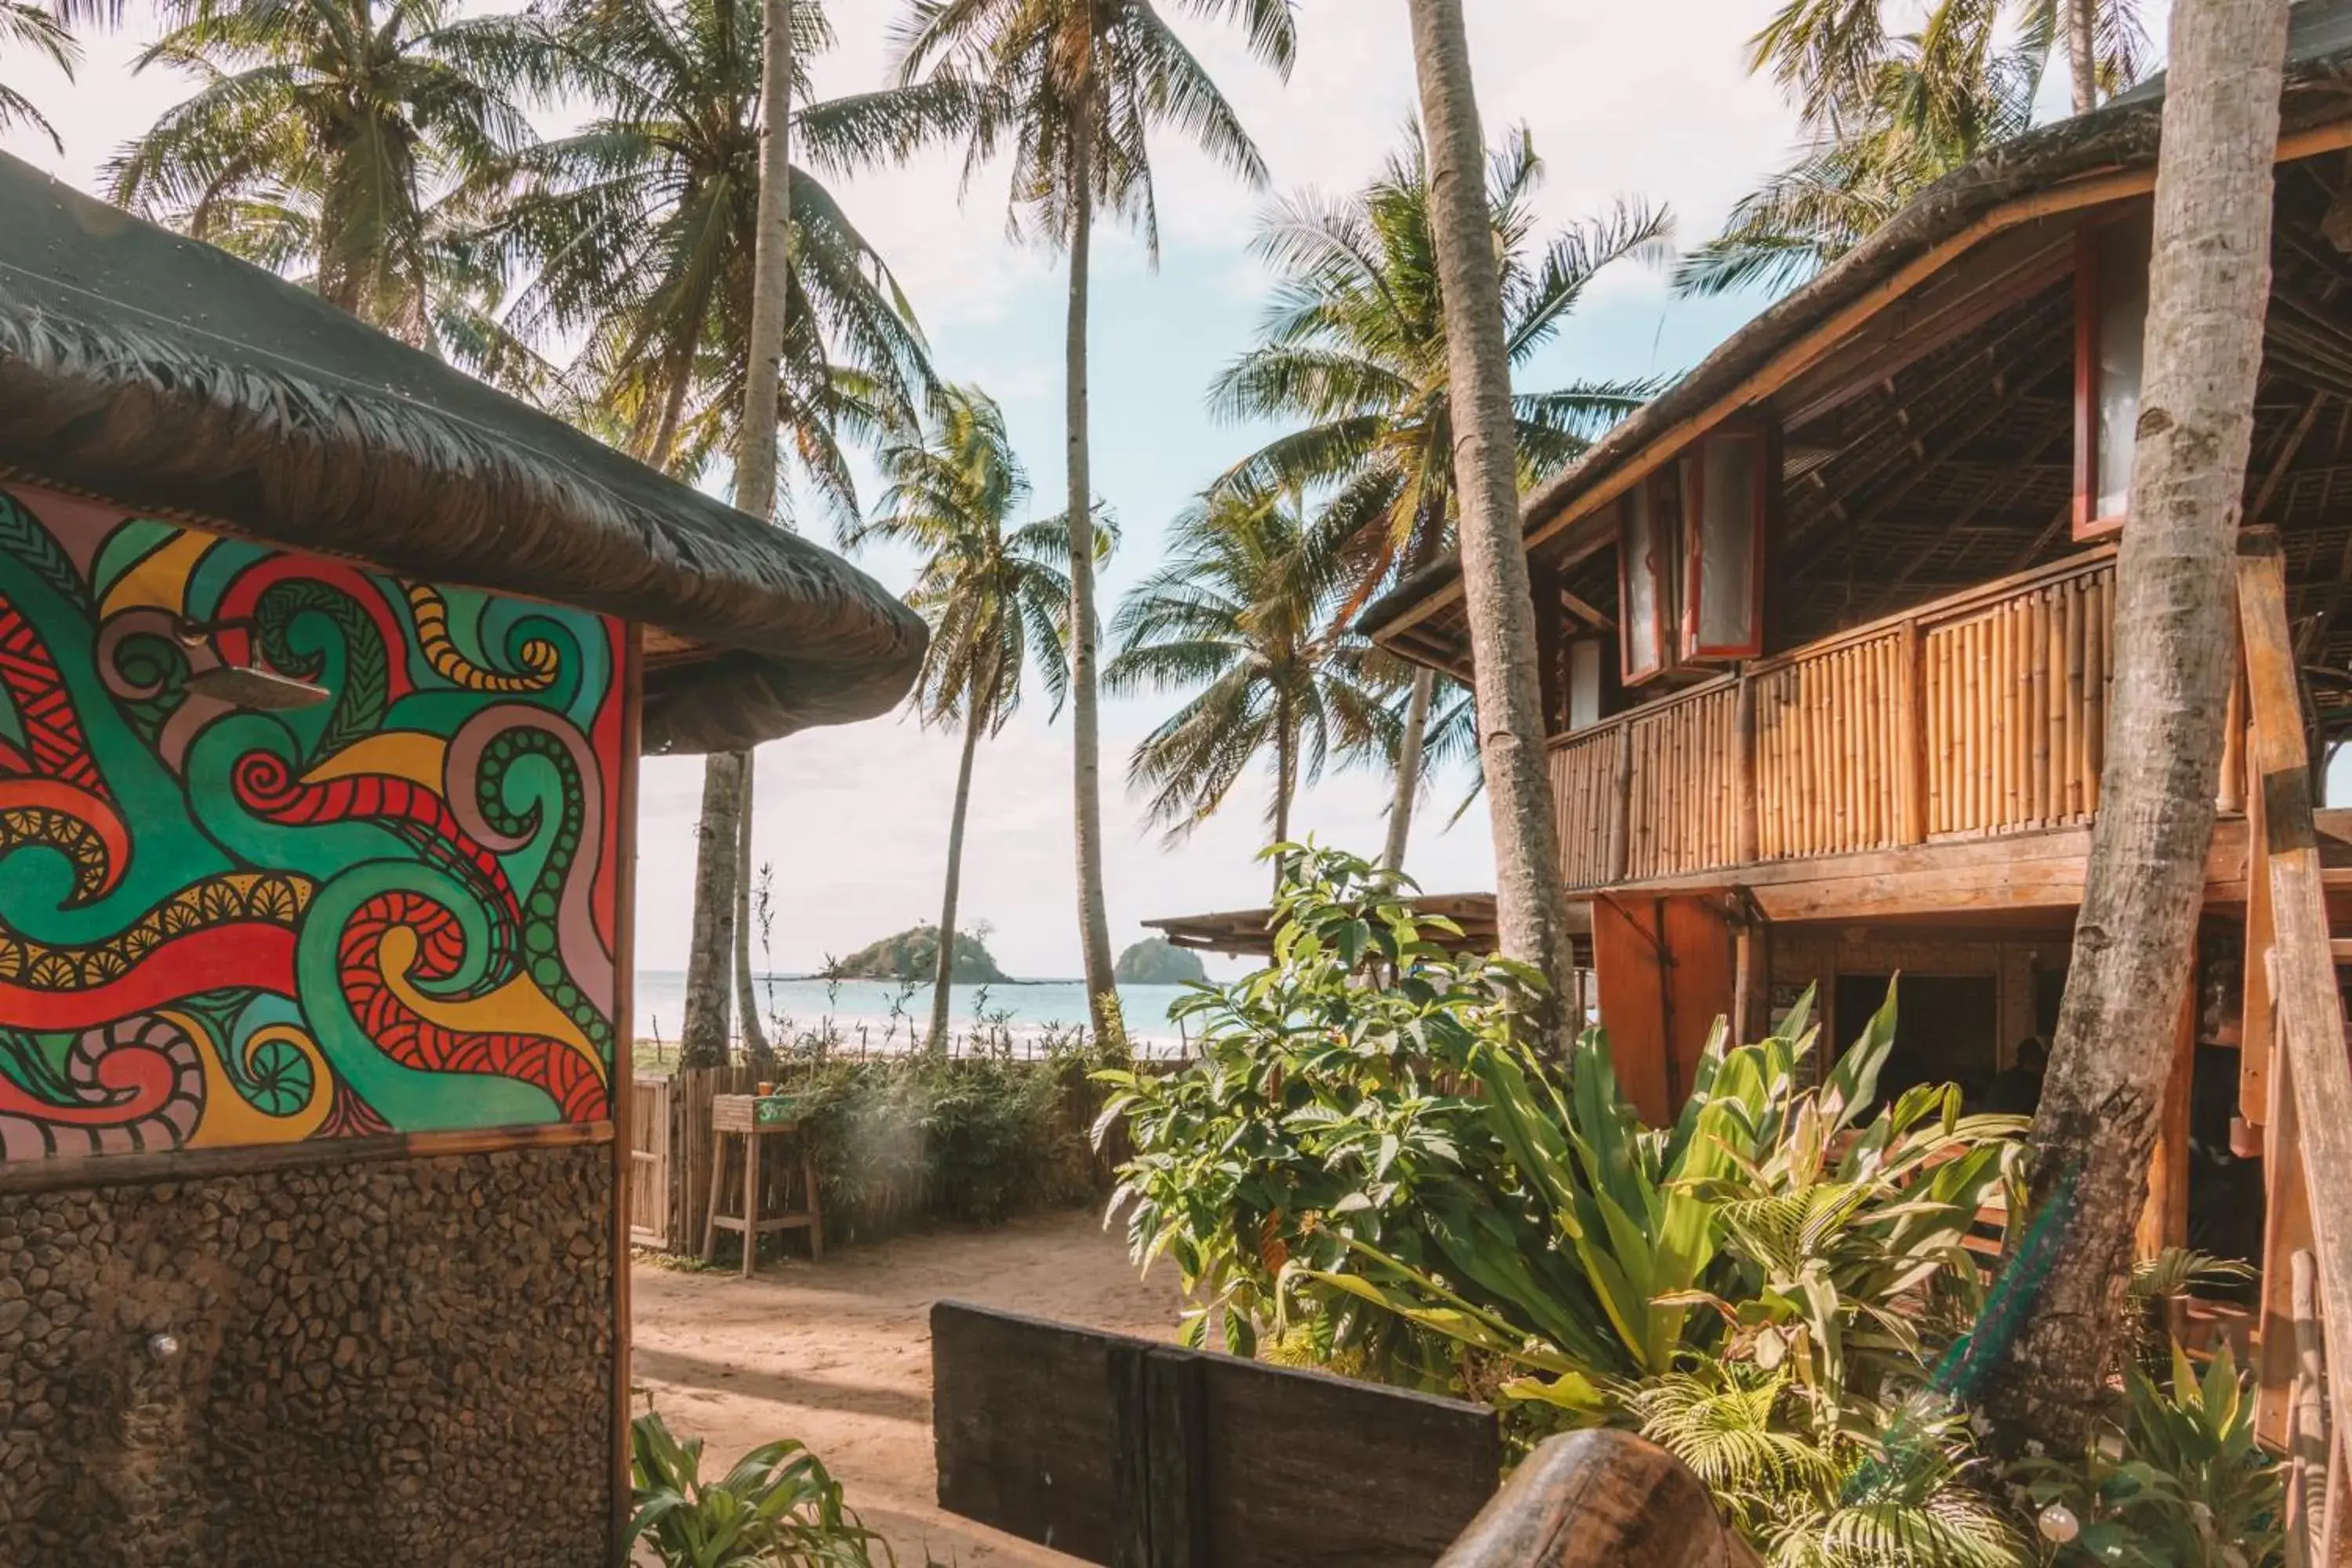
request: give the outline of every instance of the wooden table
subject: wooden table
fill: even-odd
[[[760,1100],[753,1095],[718,1095],[712,1100],[713,1165],[703,1259],[711,1261],[720,1229],[733,1230],[743,1237],[742,1274],[748,1278],[755,1272],[759,1236],[797,1228],[808,1229],[812,1259],[824,1260],[824,1236],[817,1176],[811,1141],[799,1120],[762,1121],[759,1115]],[[770,1138],[785,1138],[793,1147],[781,1152],[787,1160],[797,1154],[803,1207],[776,1215],[761,1215],[762,1143]],[[742,1214],[720,1213],[730,1142],[739,1142],[743,1151]]]

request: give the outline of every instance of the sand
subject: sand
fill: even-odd
[[[934,1300],[950,1298],[1131,1334],[1172,1338],[1181,1304],[1173,1269],[1163,1263],[1142,1279],[1126,1259],[1122,1235],[1102,1230],[1098,1210],[1026,1218],[995,1229],[950,1229],[831,1250],[821,1267],[800,1261],[764,1265],[757,1277],[678,1271],[642,1262],[634,1270],[635,1378],[675,1431],[706,1438],[705,1476],[719,1476],[744,1450],[782,1436],[805,1440],[845,1483],[851,1504],[889,1542],[907,1568],[935,1562],[1002,1567],[1073,1563],[1075,1560],[940,1512],[934,1500],[928,1312]]]

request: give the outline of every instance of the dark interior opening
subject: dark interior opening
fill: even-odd
[[[1958,1082],[1971,1097],[1980,1092],[1998,1070],[1998,988],[1993,976],[1940,976],[1906,973],[1901,976],[1895,1043],[1879,1079],[1880,1098],[1890,1100],[1906,1089],[1921,1083]],[[1885,974],[1839,974],[1833,993],[1833,1023],[1839,1052],[1853,1045],[1884,1002],[1891,977]]]

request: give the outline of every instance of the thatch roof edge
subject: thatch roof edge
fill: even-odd
[[[645,712],[648,751],[703,751],[743,746],[814,725],[851,721],[887,710],[911,686],[925,642],[922,622],[866,574],[811,542],[762,524],[334,311],[313,295],[216,251],[142,224],[7,159],[0,159],[0,204],[20,237],[0,240],[0,464],[26,478],[284,546],[350,557],[395,573],[559,602],[654,626],[709,647],[715,656],[649,671]],[[251,339],[221,335],[209,322],[256,322]],[[184,316],[163,314],[174,301],[156,279],[184,290]],[[299,356],[269,343],[272,334],[310,352]]]

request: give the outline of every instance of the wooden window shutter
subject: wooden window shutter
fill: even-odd
[[[1753,657],[1762,653],[1764,556],[1772,477],[1769,432],[1758,426],[1709,433],[1683,460],[1685,552],[1681,652],[1686,659],[1717,659]]]

